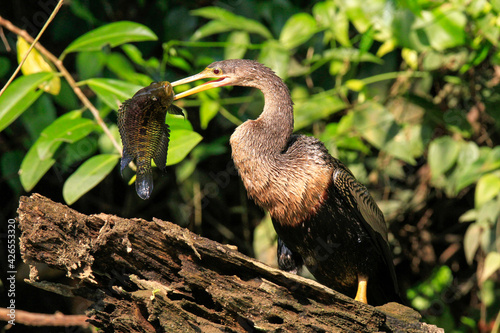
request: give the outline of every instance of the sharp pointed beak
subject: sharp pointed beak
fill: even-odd
[[[223,76],[223,77],[218,76],[214,76],[212,72],[206,70],[199,73],[177,81],[170,83],[173,87],[184,84],[196,81],[202,79],[217,78],[217,80],[207,82],[199,86],[193,88],[181,93],[175,95],[173,100],[177,100],[188,96],[194,94],[207,90],[218,87],[224,86],[229,84],[228,77]]]

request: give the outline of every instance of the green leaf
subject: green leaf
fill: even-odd
[[[62,80],[61,83],[61,90],[59,94],[55,96],[52,97],[56,103],[62,107],[66,110],[74,110],[80,107],[80,101],[76,96],[74,92],[66,80]]]
[[[172,56],[172,55],[168,57],[168,64],[174,67],[176,67],[183,70],[187,72],[189,72],[193,69],[192,68],[188,61],[187,62],[184,58],[177,56]]]
[[[224,54],[225,59],[241,59],[245,54],[247,50],[247,47],[250,43],[250,38],[248,33],[244,31],[233,31],[229,36],[227,40],[228,46],[225,47]]]
[[[494,224],[498,219],[500,215],[500,200],[490,200],[483,204],[479,209],[477,217],[477,221],[476,223],[482,226],[490,226]]]
[[[500,253],[495,251],[487,254],[487,255],[484,262],[484,266],[482,274],[480,278],[481,281],[485,281],[498,270],[500,269]]]
[[[202,102],[200,109],[200,124],[202,129],[206,129],[209,123],[217,114],[220,108],[220,104],[216,101],[209,100]]]
[[[288,67],[290,59],[290,56],[287,50],[283,48],[279,42],[275,40],[269,40],[264,43],[262,50],[259,57],[259,61],[265,65],[271,68],[275,71],[277,75],[284,79],[288,78]]]
[[[379,149],[383,149],[387,143],[399,133],[400,127],[395,121],[393,114],[382,105],[375,102],[367,102],[362,104],[358,104],[355,108],[353,123],[358,132],[371,144]]]
[[[102,154],[93,157],[84,162],[65,182],[63,188],[63,197],[67,204],[71,205],[86,193],[98,184],[111,172],[118,162],[120,156],[113,154]]]
[[[453,178],[455,183],[455,190],[457,193],[467,186],[471,185],[478,180],[483,173],[481,169],[486,159],[490,148],[486,147],[479,148],[475,142],[463,142],[460,146],[460,151],[457,160],[457,166],[450,178]],[[486,148],[488,151],[484,151]]]
[[[55,121],[57,112],[55,107],[53,103],[53,98],[48,94],[42,94],[21,116],[19,119],[21,120],[26,130],[28,131],[33,142],[37,140],[44,128],[45,128]]]
[[[81,162],[93,156],[97,153],[98,149],[98,138],[92,135],[90,135],[85,137],[80,140],[73,143],[67,144],[60,149],[61,153],[60,158],[58,154],[58,162],[56,166],[58,172],[70,172],[74,171],[74,164]],[[116,153],[115,149],[112,153]]]
[[[334,26],[336,22],[336,4],[332,1],[323,1],[315,4],[312,10],[314,17],[319,25],[326,27]]]
[[[97,24],[98,20],[93,14],[89,7],[85,4],[80,1],[70,1],[69,4],[72,13],[76,16],[80,18],[89,24],[92,25]]]
[[[71,52],[84,51],[97,51],[106,45],[113,47],[129,42],[150,41],[154,41],[158,39],[156,35],[147,27],[138,23],[126,21],[121,21],[108,24],[86,33],[75,40],[63,51],[63,55]]]
[[[441,292],[452,283],[453,279],[453,275],[451,269],[447,266],[441,266],[435,273],[434,277],[432,279],[432,287],[433,285],[435,291],[440,292]]]
[[[428,161],[430,168],[433,179],[443,174],[451,168],[455,163],[459,154],[460,150],[460,144],[452,138],[448,136],[443,136],[432,141],[429,146],[428,157]]]
[[[355,107],[355,111],[353,119],[353,123],[360,135],[373,145],[395,157],[413,165],[416,163],[415,158],[422,155],[424,147],[424,142],[427,142],[427,137],[431,135],[430,131],[426,131],[421,125],[402,126],[397,123],[393,114],[387,108],[380,104],[373,102],[366,102]]]
[[[475,223],[469,226],[465,234],[464,239],[464,249],[466,261],[471,265],[475,255],[480,243],[480,238],[482,227]]]
[[[178,115],[174,115],[167,113],[165,121],[165,123],[169,125],[171,131],[174,130],[184,130],[193,131],[193,128],[189,120],[184,117]]]
[[[23,187],[27,192],[31,191],[33,188],[45,174],[55,163],[55,159],[49,158],[43,160],[39,157],[38,152],[38,145],[35,143],[29,150],[25,156],[21,164],[20,171],[19,169],[20,180]],[[50,155],[52,156],[58,148],[58,144],[51,147]]]
[[[335,22],[331,29],[333,30],[334,35],[336,39],[341,45],[345,47],[349,47],[352,45],[350,40],[349,33],[349,28],[350,26],[348,17],[344,11],[340,11],[335,18]]]
[[[408,125],[400,128],[398,133],[393,138],[387,142],[383,148],[383,150],[389,153],[393,156],[399,158],[408,163],[414,165],[416,164],[415,157],[419,157],[423,154],[424,148],[423,142],[425,139],[425,132],[420,125]]]
[[[486,172],[492,171],[500,168],[500,146],[495,146],[494,148],[490,150],[485,159],[484,163],[481,168],[481,171]]]
[[[29,55],[25,58],[28,51],[31,46],[26,40],[19,36],[18,37],[17,46],[17,50],[18,62],[21,63],[24,58],[26,59],[21,68],[22,74],[27,75],[42,72],[56,72],[52,63],[47,62],[45,59],[35,47],[30,51]],[[60,86],[61,82],[59,76],[53,76],[51,80],[39,86],[43,90],[53,95],[58,95],[60,90]]]
[[[358,0],[354,1],[353,0],[344,2],[344,6],[346,14],[352,23],[358,31],[362,34],[366,32],[370,28],[371,24],[369,16],[367,13],[367,8],[371,8],[371,10],[382,10],[382,8],[375,8],[379,2],[367,3],[366,1]]]
[[[53,77],[54,73],[38,73],[19,77],[5,90],[2,96],[0,96],[0,132],[9,125],[23,113],[43,92],[43,90],[37,90],[37,87],[42,83],[49,80]]]
[[[418,17],[409,11],[401,11],[397,12],[394,18],[393,32],[400,45],[418,51],[424,51],[430,47],[436,50],[441,51],[451,48],[460,46],[464,44],[466,40],[466,30],[467,18],[465,14],[462,10],[456,9],[448,4],[444,4],[431,11],[424,10],[420,11]]]
[[[276,247],[277,234],[273,226],[273,222],[269,214],[267,214],[258,224],[254,230],[253,243],[253,248],[256,259],[263,262],[269,262],[269,258],[274,258],[274,254]]]
[[[415,16],[411,11],[407,10],[395,11],[393,23],[393,30],[394,36],[396,41],[399,46],[419,51],[429,49],[429,42],[426,34],[420,29],[415,28],[417,18]]]
[[[324,131],[319,137],[320,140],[324,142],[327,148],[331,151],[333,151],[337,148],[341,148],[345,150],[355,150],[368,154],[370,150],[363,142],[361,138],[357,136],[352,136],[351,132],[347,133],[342,133],[340,124],[344,119],[349,118],[349,116],[345,116],[340,119],[342,120],[338,123],[330,123],[326,126]],[[352,163],[349,166],[352,172],[354,172],[352,169]]]
[[[7,74],[10,70],[10,61],[8,58],[4,57],[0,57],[0,78],[1,78]]]
[[[147,66],[147,62],[144,59],[141,52],[135,45],[131,44],[125,44],[121,46],[121,47],[124,52],[129,58],[131,60],[138,65],[143,66]]]
[[[153,82],[153,79],[146,75],[141,73],[136,72],[133,65],[131,64],[126,56],[122,54],[117,52],[113,52],[107,57],[106,62],[107,67],[118,77],[129,82],[137,84],[142,86],[146,86]]]
[[[58,124],[68,120],[78,119],[81,115],[81,111],[72,111],[60,117],[52,124],[42,131],[41,135],[29,150],[22,162],[19,171],[21,184],[26,191],[30,191],[34,187],[50,168],[54,165],[55,161],[52,157],[59,147],[64,142],[61,140],[55,140],[51,141],[42,133],[47,132],[51,133],[60,129]],[[93,129],[95,126],[91,120],[86,120],[91,122]]]
[[[472,127],[466,118],[466,114],[462,110],[450,109],[444,113],[443,118],[445,122],[447,129],[451,131],[459,134],[465,138],[470,138],[473,132]]]
[[[379,48],[377,51],[376,56],[381,58],[385,55],[391,52],[395,49],[396,45],[396,43],[394,38],[391,38],[383,43]]]
[[[203,17],[207,19],[225,21],[230,21],[232,20],[237,16],[227,10],[220,7],[210,6],[207,7],[204,7],[199,9],[193,10],[190,12],[192,15],[199,16]]]
[[[178,163],[183,160],[192,149],[202,140],[202,136],[196,132],[185,130],[172,130],[170,134],[170,139],[166,165],[172,165]]]
[[[132,61],[138,65],[146,67],[155,70],[159,69],[160,65],[160,61],[156,58],[152,57],[147,60],[144,59],[142,54],[141,52],[135,45],[131,44],[125,44],[121,46],[122,49],[129,58]]]
[[[226,31],[235,30],[242,30],[251,33],[256,33],[267,39],[272,39],[272,35],[266,27],[259,22],[242,16],[236,15],[220,7],[203,7],[203,8],[192,10],[191,14],[213,20],[202,27],[195,32],[192,38],[194,40],[198,40],[209,35]]]
[[[205,37],[233,30],[231,26],[224,22],[220,21],[210,21],[208,23],[196,30],[194,34],[192,35],[191,40],[196,41],[204,38]]]
[[[441,51],[450,48],[459,46],[465,44],[467,17],[461,10],[454,9],[450,9],[450,7],[442,5],[431,12],[427,11],[421,11],[421,25],[426,34],[430,44],[435,50]]]
[[[135,93],[143,87],[143,86],[119,80],[103,78],[92,78],[84,81],[97,95],[104,103],[114,110],[118,110],[119,106],[127,99],[131,98]]]
[[[85,137],[93,131],[96,127],[95,123],[92,120],[84,118],[78,118],[72,119],[69,117],[60,117],[50,125],[44,129],[37,141],[38,147],[38,155],[42,160],[51,157],[50,151],[53,151],[52,146],[59,145],[64,142],[69,143],[73,143]]]
[[[116,153],[116,149],[110,138],[104,133],[103,133],[99,136],[98,143],[99,149],[101,153],[108,153],[112,154]],[[118,126],[114,124],[110,124],[112,125],[109,125],[109,130],[112,135],[120,146],[122,146],[121,139],[119,131]]]
[[[207,159],[213,156],[220,155],[227,152],[228,150],[229,137],[224,135],[220,137],[209,143],[201,143],[194,148],[191,153],[192,159],[198,162],[198,163]]]
[[[0,167],[2,175],[2,179],[6,180],[6,181],[12,190],[17,195],[20,195],[22,186],[19,179],[18,173],[23,157],[24,152],[17,150],[13,150],[2,153],[0,160]]]
[[[324,94],[316,94],[304,100],[300,100],[294,101],[295,105],[294,118],[294,129],[295,131],[310,125],[317,120],[323,119],[345,108],[346,106],[344,102],[338,97]]]
[[[102,71],[106,62],[107,58],[107,54],[100,51],[91,51],[87,52],[81,52],[77,53],[76,58],[76,65],[78,76],[81,80],[87,79],[98,76]]]
[[[482,206],[485,203],[500,194],[500,176],[493,174],[485,174],[478,180],[475,193],[475,206],[478,207]]]
[[[279,40],[283,47],[287,49],[292,49],[304,43],[310,39],[317,31],[317,27],[316,22],[312,16],[306,13],[298,13],[289,18],[283,27],[280,36]]]
[[[459,217],[459,222],[463,223],[464,222],[472,222],[477,220],[477,216],[478,216],[477,210],[473,209],[471,209],[466,212]]]

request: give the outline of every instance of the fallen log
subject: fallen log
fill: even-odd
[[[419,322],[420,316],[415,310],[393,302],[377,308],[353,300],[314,281],[275,269],[242,254],[233,247],[221,244],[199,236],[172,223],[159,220],[127,219],[105,214],[85,215],[37,194],[19,199],[18,220],[21,231],[20,248],[24,261],[30,264],[43,263],[63,271],[78,282],[68,285],[38,281],[36,269],[32,268],[28,284],[67,296],[81,296],[93,302],[86,313],[91,324],[107,332],[347,332],[444,332],[437,327]]]

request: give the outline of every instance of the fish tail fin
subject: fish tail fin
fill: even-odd
[[[152,171],[150,166],[139,165],[137,169],[136,178],[136,192],[140,198],[144,200],[149,199],[153,189],[153,178]]]

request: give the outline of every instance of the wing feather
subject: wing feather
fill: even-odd
[[[395,288],[397,290],[397,281],[387,236],[388,232],[384,217],[382,213],[364,185],[358,182],[350,171],[343,165],[340,162],[333,174],[333,185],[338,193],[348,206],[352,208],[366,231],[370,236],[375,246],[379,253],[384,259],[392,277]]]

